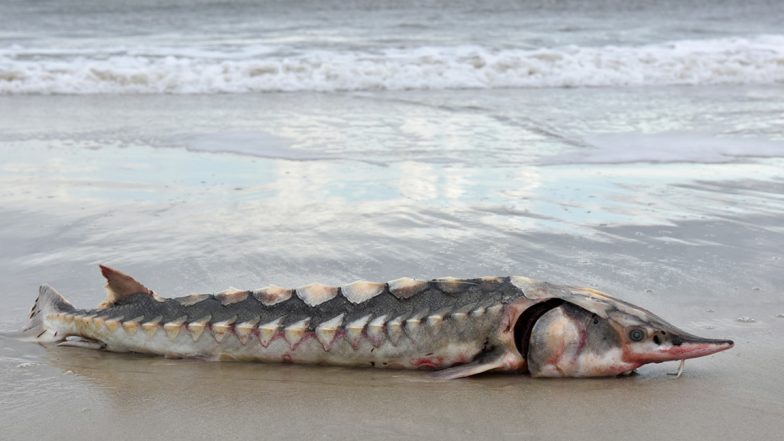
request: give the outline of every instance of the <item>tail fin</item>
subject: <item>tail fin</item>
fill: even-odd
[[[47,285],[42,285],[39,289],[39,294],[32,308],[27,325],[23,331],[26,334],[40,341],[55,341],[59,340],[50,329],[46,328],[46,315],[57,312],[69,312],[75,309],[62,295],[53,288]]]

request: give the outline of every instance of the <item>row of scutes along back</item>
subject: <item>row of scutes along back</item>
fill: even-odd
[[[143,335],[152,339],[161,329],[171,341],[175,341],[184,331],[196,342],[207,332],[219,343],[228,335],[234,335],[244,345],[256,338],[262,346],[267,347],[274,339],[283,338],[294,350],[308,332],[312,332],[327,352],[339,337],[345,338],[354,349],[358,348],[362,339],[366,337],[376,348],[386,342],[396,346],[404,336],[413,340],[422,330],[434,337],[440,332],[444,323],[451,321],[452,326],[464,326],[473,319],[499,315],[504,307],[502,303],[474,304],[455,309],[446,308],[433,312],[423,310],[407,317],[402,316],[392,317],[385,315],[375,316],[368,314],[349,322],[345,320],[345,313],[323,321],[314,327],[309,317],[284,326],[285,315],[263,324],[259,317],[238,323],[236,317],[211,323],[211,315],[189,321],[185,316],[164,323],[161,315],[148,320],[143,316],[134,318],[110,317],[72,313],[51,313],[47,319],[60,322],[67,327],[74,327],[77,334],[99,337],[121,331],[128,337]]]
[[[224,306],[243,301],[249,296],[253,296],[264,305],[271,306],[287,300],[295,295],[310,307],[317,306],[341,295],[353,304],[359,304],[369,300],[383,293],[387,290],[398,299],[406,299],[416,295],[432,287],[448,294],[460,292],[468,287],[481,283],[500,284],[504,280],[499,277],[485,277],[477,279],[461,279],[450,277],[443,277],[428,281],[409,278],[400,278],[385,283],[360,280],[340,287],[314,283],[297,288],[284,288],[273,285],[252,291],[230,289],[214,295]],[[195,294],[175,299],[184,306],[192,306],[212,296],[208,294]]]

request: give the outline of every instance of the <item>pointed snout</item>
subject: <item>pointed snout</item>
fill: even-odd
[[[651,357],[653,362],[671,361],[688,359],[706,356],[732,348],[734,344],[733,340],[721,339],[712,339],[700,337],[690,334],[685,333],[672,335],[669,340],[669,344],[662,345]]]
[[[700,357],[709,355],[732,348],[734,344],[733,340],[717,339],[710,339],[690,335],[680,336],[675,335],[671,340],[672,346],[669,351],[672,356],[672,360],[679,360]]]

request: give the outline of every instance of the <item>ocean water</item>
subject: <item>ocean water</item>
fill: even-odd
[[[482,439],[491,434],[498,439],[776,439],[784,428],[784,384],[774,367],[784,363],[784,9],[776,1],[487,1],[389,2],[0,1],[0,301],[0,439],[157,438],[164,431],[195,439],[231,436],[238,438]],[[116,266],[166,296],[277,284],[283,286],[417,277],[519,275],[601,289],[643,307],[698,335],[736,340],[733,350],[687,363],[683,378],[668,377],[675,365],[648,365],[630,379],[538,381],[518,376],[488,376],[469,381],[435,382],[419,373],[171,360],[62,348],[44,348],[17,338],[40,283],[50,283],[78,306],[96,305],[104,297],[98,262]]]
[[[631,2],[618,0],[580,1],[471,1],[387,2],[305,1],[255,2],[171,1],[81,1],[75,2],[7,0],[0,7],[0,94],[176,93],[181,94],[304,91],[407,90],[725,84],[781,84],[784,80],[784,8],[776,1]]]

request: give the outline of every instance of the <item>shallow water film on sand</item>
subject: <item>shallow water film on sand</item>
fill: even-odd
[[[784,13],[775,2],[725,2],[718,6],[616,2],[433,3],[428,5],[340,3],[140,3],[132,7],[120,2],[9,2],[0,5],[0,368],[0,425],[9,439],[136,438],[172,430],[184,437],[399,439],[403,438],[502,439],[668,439],[776,439],[784,427],[784,385],[776,370],[784,361],[784,41],[779,28]],[[689,362],[681,379],[669,377],[678,363],[646,366],[635,376],[615,379],[554,381],[495,375],[454,382],[433,381],[421,373],[161,359],[67,348],[45,348],[17,339],[40,283],[50,283],[78,306],[94,306],[104,298],[97,263],[113,264],[166,296],[277,284],[282,286],[415,277],[517,275],[597,288],[653,311],[689,332],[736,341],[732,351]]]

